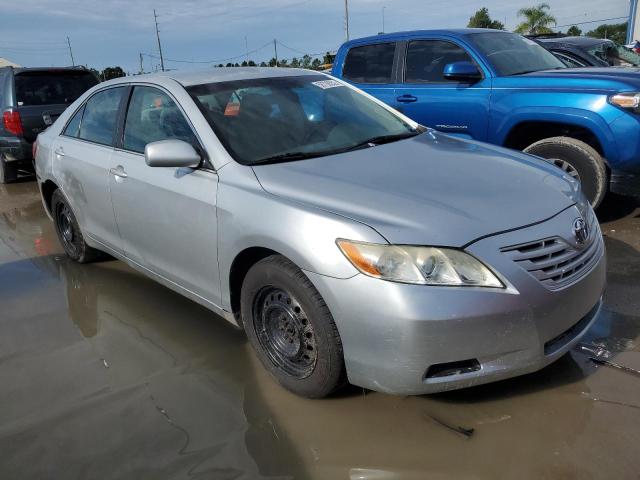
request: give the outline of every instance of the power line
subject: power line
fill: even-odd
[[[616,17],[604,19],[595,20],[589,21],[572,23],[563,25],[557,25],[553,28],[559,28],[577,25],[591,24],[594,23],[610,21],[616,20],[627,19],[630,17],[626,16],[624,17]]]
[[[178,63],[195,64],[212,64],[226,62],[240,58],[256,53],[273,44],[271,40],[260,47],[248,52],[243,53],[232,57],[202,61],[189,60],[179,59],[164,59],[168,62]],[[143,55],[153,58],[160,58],[158,55],[146,53],[143,53]]]

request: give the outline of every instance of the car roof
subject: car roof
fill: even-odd
[[[579,36],[570,36],[568,37],[542,38],[537,38],[536,40],[542,43],[547,44],[561,45],[562,44],[571,45],[581,47],[589,47],[605,43],[614,43],[609,39],[601,39],[589,37]]]
[[[162,72],[124,77],[109,81],[110,84],[120,83],[143,82],[157,82],[161,83],[168,78],[176,81],[185,87],[203,84],[252,79],[302,76],[323,75],[321,72],[303,69],[291,68],[263,67],[217,67],[212,69],[193,71],[176,71]]]
[[[392,41],[404,38],[419,37],[429,35],[447,35],[462,36],[479,33],[498,33],[511,34],[513,33],[502,30],[479,28],[460,28],[456,29],[443,29],[425,30],[403,31],[384,34],[381,34],[350,40],[343,45],[348,45],[362,43],[371,43],[383,41]]]

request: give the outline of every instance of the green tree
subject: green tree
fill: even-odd
[[[317,71],[322,64],[322,62],[319,58],[315,58],[312,62],[311,67],[313,69]]]
[[[271,58],[268,63],[268,66],[273,67],[275,67],[277,63],[277,62],[276,58]]]
[[[301,66],[303,68],[308,69],[311,67],[312,59],[308,54],[305,54],[302,59]]]
[[[472,28],[482,28],[504,30],[505,28],[504,24],[496,20],[492,20],[489,14],[488,8],[484,7],[475,12],[475,13],[469,20],[467,27]]]
[[[257,65],[253,60],[249,60],[248,65],[250,67],[256,67]]]
[[[281,59],[279,62],[279,66],[284,67],[288,67],[288,60],[286,59]]]
[[[260,64],[260,67],[266,67],[268,66],[266,62],[262,61]],[[274,58],[274,62],[275,64],[275,60]]]
[[[523,8],[518,11],[518,16],[526,17],[526,20],[518,25],[515,30],[517,33],[534,35],[539,34],[552,33],[550,26],[556,24],[556,19],[549,12],[550,8],[548,4],[544,3],[541,3],[534,7]]]
[[[300,66],[300,60],[299,62],[298,58],[294,57],[291,61],[290,67],[291,66],[293,68],[299,68]]]
[[[627,27],[627,23],[622,23],[618,24],[603,24],[599,26],[595,29],[586,33],[587,36],[598,38],[604,38],[612,40],[619,44],[624,44],[626,41]]]
[[[127,76],[122,68],[118,66],[113,67],[107,67],[102,71],[101,78],[104,81],[117,78],[123,77]]]
[[[333,64],[336,55],[329,53],[331,52],[326,52],[323,59],[323,63],[326,64]]]
[[[567,35],[572,36],[578,36],[582,35],[582,30],[578,27],[574,25],[575,26],[571,26],[567,31]]]

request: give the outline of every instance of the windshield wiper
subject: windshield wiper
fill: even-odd
[[[409,133],[405,133],[389,135],[384,135],[370,138],[345,149],[345,151],[350,151],[368,147],[369,146],[375,146],[400,140],[408,138],[413,137],[420,134],[421,132],[416,130]]]
[[[259,159],[251,162],[251,165],[255,165],[262,164],[282,162],[297,160],[307,159],[317,157],[325,154],[322,152],[305,152],[297,151],[295,152],[289,152],[275,155]]]

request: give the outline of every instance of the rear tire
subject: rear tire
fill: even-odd
[[[559,167],[567,174],[579,180],[584,194],[594,208],[600,205],[606,194],[608,189],[607,172],[601,155],[591,146],[579,140],[569,137],[553,137],[538,141],[526,148],[523,152],[538,156]]]
[[[341,340],[329,309],[319,293],[300,269],[282,255],[273,255],[258,262],[249,271],[244,280],[241,293],[241,310],[244,327],[249,339],[264,367],[287,389],[299,395],[310,398],[319,398],[327,396],[345,384],[346,378]]]
[[[6,184],[14,182],[17,180],[17,169],[13,163],[7,162],[4,158],[0,157],[0,184]]]
[[[68,257],[79,263],[89,263],[103,258],[104,254],[100,251],[89,246],[85,241],[75,216],[68,202],[59,189],[54,191],[51,202],[51,210],[54,221],[56,233],[63,248]]]

